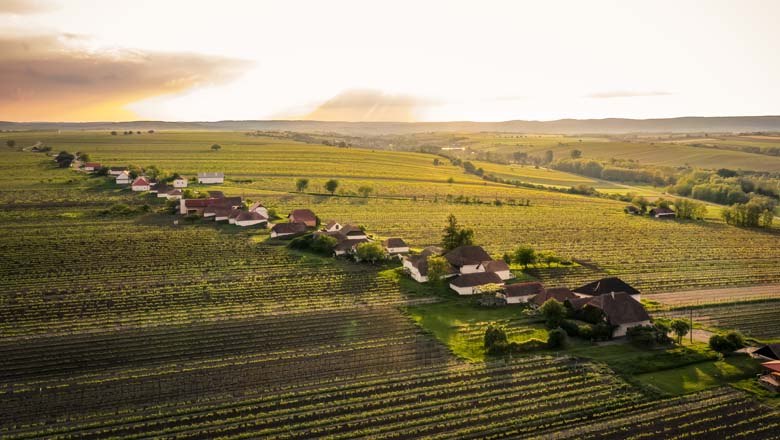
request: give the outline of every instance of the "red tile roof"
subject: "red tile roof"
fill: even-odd
[[[133,181],[132,186],[146,186],[150,185],[150,184],[149,180],[144,177],[138,177]]]

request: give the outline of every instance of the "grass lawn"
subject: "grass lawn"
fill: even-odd
[[[432,334],[449,348],[455,355],[471,361],[484,361],[486,357],[483,345],[484,331],[490,323],[496,322],[506,326],[508,339],[512,342],[522,342],[533,338],[547,340],[547,331],[542,323],[522,316],[520,307],[481,308],[473,305],[468,301],[456,299],[436,303],[413,306],[407,309],[410,316],[416,323]]]
[[[636,377],[640,382],[665,394],[676,395],[694,392],[713,387],[751,378],[760,372],[760,364],[754,359],[744,356],[726,358],[722,361],[698,363],[682,367],[638,375]]]

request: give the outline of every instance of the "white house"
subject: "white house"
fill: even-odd
[[[475,272],[461,275],[451,281],[449,285],[451,289],[455,291],[460,295],[472,295],[478,292],[478,289],[483,286],[491,284],[496,284],[503,285],[504,283],[497,274],[490,272]]]
[[[323,230],[327,232],[337,232],[341,230],[342,226],[341,224],[333,220],[330,221],[329,220],[323,229]]]
[[[205,173],[198,173],[198,182],[202,184],[219,184],[224,183],[224,173],[218,172],[209,172]]]
[[[273,226],[270,233],[271,238],[291,238],[298,235],[302,234],[306,232],[306,225],[302,223],[278,223]]]
[[[176,188],[185,188],[188,186],[188,182],[186,178],[180,177],[173,180],[173,187]]]
[[[255,202],[249,207],[248,211],[251,212],[255,212],[267,219],[269,216],[268,209],[262,205],[263,204],[259,202]]]
[[[538,282],[522,282],[524,283],[509,284],[504,287],[504,294],[507,304],[527,303],[535,296],[546,291],[545,290],[542,284]]]
[[[267,223],[267,217],[264,216],[257,212],[241,212],[235,219],[235,225],[243,227],[252,226]]]
[[[483,262],[493,260],[481,246],[462,246],[452,250],[444,255],[448,262],[462,274],[476,273],[485,271]]]
[[[151,187],[150,182],[146,177],[141,176],[134,180],[131,186],[132,191],[138,192],[143,191],[149,191]]]
[[[383,246],[386,252],[390,255],[399,255],[409,253],[410,249],[403,239],[399,238],[389,238],[383,241]]]
[[[115,180],[116,184],[123,185],[127,185],[131,183],[131,179],[129,173],[126,171],[122,171],[120,174],[116,175],[116,179]]]

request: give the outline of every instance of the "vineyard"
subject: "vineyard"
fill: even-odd
[[[692,312],[694,322],[699,323],[706,327],[720,329],[737,330],[747,336],[763,340],[775,340],[780,339],[780,328],[777,324],[776,318],[780,313],[780,301],[762,301],[737,304],[717,305],[692,309],[658,313],[660,316],[687,317]]]
[[[11,150],[1,152],[0,279],[0,432],[2,438],[401,438],[541,438],[710,437],[769,438],[776,432],[780,417],[745,394],[724,387],[679,397],[660,398],[633,386],[602,364],[552,353],[488,361],[476,350],[489,317],[472,314],[448,330],[460,334],[471,352],[453,350],[419,325],[413,311],[435,310],[441,298],[409,293],[383,268],[293,252],[267,241],[266,230],[240,230],[199,221],[174,225],[172,215],[155,213],[126,218],[101,217],[98,212],[116,203],[136,205],[152,202],[93,177],[52,167],[43,155]],[[311,207],[320,217],[365,225],[380,236],[401,236],[415,247],[438,243],[444,219],[451,212],[476,232],[476,240],[497,257],[524,242],[574,260],[572,267],[538,268],[528,271],[551,284],[577,285],[613,273],[647,292],[780,282],[780,234],[731,228],[721,223],[660,222],[623,215],[619,202],[485,183],[453,166],[434,166],[430,155],[320,147],[240,134],[219,134],[223,151],[208,151],[214,133],[165,133],[158,137],[110,138],[108,134],[51,133],[43,140],[58,149],[89,151],[99,161],[152,164],[180,172],[219,170],[251,182],[229,182],[215,188],[263,202],[283,215],[291,208]],[[371,198],[290,193],[293,179],[303,173],[318,181],[337,176],[348,190],[368,181],[377,190]],[[512,341],[544,336],[546,331],[512,315],[504,317]],[[773,322],[775,314],[744,311],[742,326]],[[477,197],[485,203],[448,203],[446,195]],[[22,146],[39,139],[40,132],[17,135]],[[491,203],[495,200],[530,200],[530,206]],[[332,155],[327,166],[317,159]]]

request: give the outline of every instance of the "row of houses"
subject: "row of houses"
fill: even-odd
[[[262,227],[267,226],[269,218],[268,210],[259,202],[254,203],[246,209],[242,197],[238,196],[227,197],[220,192],[210,192],[210,197],[206,198],[190,199],[180,199],[179,206],[179,213],[182,215],[196,215],[208,220],[213,220],[216,222],[221,222],[226,221],[230,224],[243,227],[254,226],[258,226]]]
[[[648,213],[649,216],[654,218],[661,219],[673,219],[676,217],[676,213],[671,209],[667,207],[656,207],[651,209]],[[624,213],[635,215],[642,215],[642,210],[638,207],[634,205],[627,205],[624,209]]]
[[[333,248],[333,256],[354,255],[359,244],[374,241],[363,228],[350,224],[342,224],[334,220],[330,220],[319,230],[312,232],[312,237],[326,236],[334,238],[336,242]],[[288,239],[303,235],[317,227],[318,219],[314,212],[308,209],[294,209],[288,216],[288,223],[276,223],[271,229],[271,238]],[[402,238],[394,237],[382,241],[383,249],[388,256],[402,256],[408,254],[410,248]]]
[[[460,295],[473,295],[479,287],[490,284],[502,284],[507,280],[514,278],[508,265],[503,260],[494,260],[481,246],[462,246],[445,253],[440,247],[427,247],[421,253],[403,258],[403,268],[417,282],[424,283],[428,281],[428,259],[433,256],[441,256],[448,262],[444,277],[453,278],[449,286]]]

